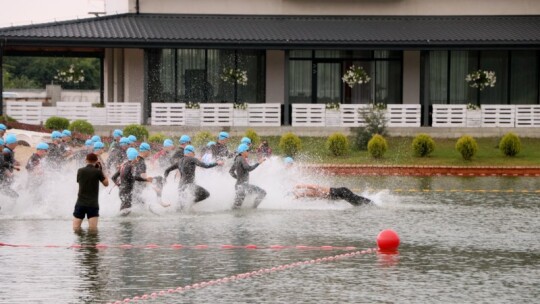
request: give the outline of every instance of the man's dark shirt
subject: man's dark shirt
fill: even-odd
[[[196,166],[207,168],[211,168],[216,166],[216,163],[207,164],[202,162],[194,157],[188,156],[184,156],[180,161],[177,166],[180,171],[181,175],[180,182],[181,185],[186,184],[194,183]]]
[[[95,166],[90,164],[85,167],[79,169],[77,173],[77,181],[79,184],[79,188],[78,197],[77,201],[76,206],[83,206],[95,208],[99,208],[98,198],[99,194],[99,183],[104,181],[105,177],[102,171],[94,167]]]
[[[259,166],[259,163],[250,166],[247,162],[246,158],[245,160],[240,154],[235,157],[233,165],[230,170],[229,172],[231,176],[237,180],[236,184],[239,185],[239,184],[248,183],[249,181],[249,172],[253,170]]]

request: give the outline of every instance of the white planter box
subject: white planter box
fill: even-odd
[[[200,126],[200,110],[198,109],[185,109],[185,125],[190,126]]]
[[[326,110],[325,116],[325,125],[328,126],[332,127],[341,126],[341,115],[339,110]]]
[[[233,112],[233,125],[236,126],[248,126],[248,111],[246,110],[242,110],[234,109]]]
[[[481,110],[467,110],[466,115],[466,126],[469,127],[481,127],[482,121],[482,114]]]

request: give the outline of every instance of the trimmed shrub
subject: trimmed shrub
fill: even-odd
[[[418,134],[413,140],[412,145],[413,151],[415,155],[415,156],[424,157],[428,156],[434,151],[435,147],[435,143],[433,139],[429,135],[425,134]]]
[[[134,135],[137,139],[137,141],[141,142],[148,138],[149,134],[148,130],[144,126],[136,124],[132,124],[127,126],[123,129],[123,133],[125,137],[127,137],[131,135]]]
[[[387,142],[384,137],[378,134],[375,134],[369,141],[367,146],[369,154],[373,157],[376,158],[382,158],[388,149],[388,145]]]
[[[302,148],[302,144],[301,140],[298,136],[291,132],[290,132],[283,134],[280,140],[279,145],[278,145],[280,149],[286,156],[290,156],[292,157],[296,155],[301,149]]]
[[[201,148],[206,146],[206,144],[210,141],[215,141],[216,137],[212,135],[212,133],[205,131],[200,131],[193,137],[192,141],[193,145],[197,148]]]
[[[73,132],[77,132],[83,134],[91,135],[94,134],[94,129],[93,125],[85,120],[76,120],[72,122],[71,122],[68,128],[68,130],[72,131]]]
[[[151,143],[161,144],[162,145],[166,138],[166,136],[162,133],[155,133],[148,137],[148,142]]]
[[[257,147],[260,141],[260,137],[258,135],[255,130],[251,129],[247,129],[245,133],[245,136],[251,139],[253,148],[254,147]]]
[[[4,116],[0,116],[0,121],[5,122],[17,122],[17,120],[12,117],[11,117],[7,115],[2,115]]]
[[[458,152],[462,155],[463,159],[467,160],[471,160],[476,154],[478,151],[478,146],[476,140],[470,136],[466,135],[465,135],[458,139],[458,140],[455,147]]]
[[[329,136],[326,142],[326,148],[332,155],[337,156],[341,156],[346,155],[349,151],[349,141],[347,137],[343,134],[338,132]]]
[[[53,116],[47,119],[45,123],[45,127],[48,129],[53,130],[59,130],[61,131],[68,128],[70,124],[69,120],[65,118],[61,117]]]
[[[502,153],[506,156],[508,156],[512,157],[518,154],[521,150],[521,142],[518,136],[511,132],[506,134],[505,134],[499,143],[499,148]]]

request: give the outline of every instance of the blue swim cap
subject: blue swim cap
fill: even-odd
[[[47,143],[41,142],[36,146],[37,151],[38,150],[47,150],[49,149],[49,145]]]
[[[284,163],[287,164],[292,164],[294,161],[292,157],[285,157],[284,159]]]
[[[113,137],[122,137],[123,135],[123,131],[119,129],[117,129],[113,131]]]
[[[127,149],[126,153],[127,155],[128,160],[132,161],[138,157],[138,151],[134,148],[130,147],[132,148]]]
[[[210,147],[216,144],[217,143],[213,141],[209,141],[206,146],[209,147]]]
[[[137,141],[137,140],[136,136],[132,135],[130,135],[129,134],[128,139],[130,142],[131,143],[133,143]]]
[[[241,140],[241,143],[249,145],[250,143],[251,145],[251,139],[247,137],[243,137]]]
[[[163,144],[164,147],[170,147],[174,145],[172,140],[170,139],[166,139]]]
[[[0,130],[6,131],[7,129],[7,128],[4,124],[0,124]]]
[[[5,143],[6,145],[13,144],[17,143],[17,140],[16,135],[12,134],[8,134],[5,139]]]
[[[95,143],[97,142],[101,142],[101,137],[97,135],[93,135],[95,136],[92,136],[91,140],[93,140],[91,141]]]
[[[124,137],[122,137],[119,142],[120,147],[121,146],[124,146],[130,144],[130,140],[128,138]]]
[[[2,137],[0,137],[0,146],[3,146],[4,145],[4,141]]]
[[[89,139],[85,141],[85,146],[88,147],[93,146],[93,143],[91,139]]]
[[[190,142],[191,142],[191,138],[187,135],[182,135],[179,140],[180,145],[181,144],[184,144]]]
[[[185,147],[184,150],[184,155],[186,155],[190,153],[195,153],[195,148],[191,145],[189,145]]]
[[[150,151],[151,149],[150,145],[147,143],[144,142],[140,144],[139,149],[141,152],[146,151]]]
[[[95,142],[93,146],[94,151],[95,150],[99,150],[104,148],[104,144],[101,142]]]
[[[238,154],[239,153],[242,153],[248,151],[249,149],[248,145],[246,144],[240,144],[237,149]]]
[[[221,140],[228,139],[229,137],[229,133],[228,133],[224,131],[223,131],[219,133],[218,139]]]
[[[62,137],[62,133],[58,131],[54,131],[51,133],[51,137],[54,141],[54,139],[58,139]]]
[[[72,136],[72,132],[68,130],[63,130],[62,133],[62,137],[70,137]]]

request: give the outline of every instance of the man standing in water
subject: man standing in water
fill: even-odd
[[[258,167],[266,159],[262,158],[259,162],[253,165],[249,165],[247,161],[249,154],[249,147],[245,144],[240,144],[237,149],[238,154],[235,158],[233,165],[229,172],[231,176],[237,180],[235,186],[236,194],[233,209],[239,209],[241,206],[247,194],[256,194],[254,205],[256,209],[266,195],[266,191],[254,185],[249,184],[249,172]]]
[[[184,148],[184,157],[176,164],[165,170],[164,177],[166,179],[169,173],[175,169],[179,169],[181,174],[179,188],[179,193],[181,197],[189,191],[193,193],[195,197],[193,202],[196,203],[206,199],[210,195],[208,191],[202,187],[197,185],[194,183],[196,166],[204,168],[211,168],[224,163],[220,161],[207,164],[195,158],[195,148],[191,145],[189,145]]]
[[[77,182],[79,185],[78,197],[73,214],[73,227],[74,231],[79,231],[85,216],[88,218],[89,230],[97,230],[99,211],[99,183],[102,183],[106,188],[109,183],[108,179],[104,174],[101,166],[98,165],[98,159],[97,154],[89,153],[86,158],[87,166],[79,169],[77,173]]]

